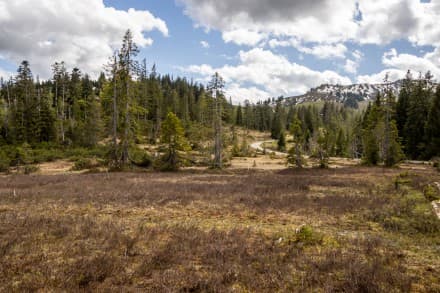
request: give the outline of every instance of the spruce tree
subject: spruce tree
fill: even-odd
[[[277,141],[278,149],[280,152],[284,152],[286,147],[286,141],[284,131],[282,131],[279,136],[278,143]]]
[[[221,169],[223,167],[222,148],[222,114],[221,99],[223,95],[223,89],[225,85],[223,78],[216,72],[212,77],[208,85],[208,89],[211,93],[213,97],[214,101],[214,113],[213,120],[214,136],[214,157],[213,168]]]
[[[440,86],[438,86],[429,112],[428,119],[426,125],[426,135],[427,147],[426,158],[430,158],[440,156]]]
[[[189,150],[189,145],[184,135],[184,129],[181,122],[177,116],[173,113],[169,112],[163,122],[162,128],[161,139],[162,143],[166,144],[166,148],[165,153],[160,159],[158,168],[163,171],[175,171],[179,169],[182,165],[182,157],[180,153]]]
[[[426,144],[425,128],[427,119],[429,112],[430,98],[431,92],[426,86],[423,80],[419,79],[411,92],[410,99],[407,112],[408,114],[405,126],[405,140],[406,146],[405,150],[410,159],[420,159],[425,150]]]
[[[294,119],[290,125],[290,132],[293,137],[294,146],[293,147],[289,149],[288,153],[287,162],[289,166],[294,166],[294,165],[299,168],[302,168],[304,164],[304,160],[303,158],[302,151],[304,140],[304,138],[302,126],[301,122],[297,115],[296,115]]]

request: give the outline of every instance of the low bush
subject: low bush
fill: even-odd
[[[437,188],[431,185],[427,185],[424,189],[423,192],[424,195],[427,200],[431,202],[437,200],[439,200],[440,198],[439,192]]]
[[[11,161],[9,157],[8,156],[5,151],[1,150],[0,151],[0,172],[7,172],[9,169]]]
[[[130,155],[131,163],[136,166],[139,167],[144,168],[148,168],[152,166],[153,159],[151,157],[145,150],[143,150],[136,148],[132,148],[130,151]]]
[[[35,165],[25,165],[24,168],[24,174],[28,175],[34,173],[38,172],[40,170],[39,166]]]
[[[96,161],[86,158],[85,158],[75,161],[73,168],[72,166],[72,170],[77,171],[85,170],[87,169],[91,169],[97,167],[97,165]]]

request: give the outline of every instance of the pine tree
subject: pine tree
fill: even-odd
[[[166,117],[163,123],[162,127],[161,142],[166,144],[166,149],[165,153],[161,158],[159,164],[159,169],[163,171],[177,171],[182,164],[182,158],[179,152],[187,151],[189,150],[189,146],[184,135],[184,129],[181,122],[177,116],[173,113],[169,112]]]
[[[302,154],[302,149],[304,141],[303,129],[302,128],[301,122],[297,116],[296,115],[293,121],[290,125],[290,132],[293,137],[294,146],[288,151],[287,163],[291,166],[295,165],[299,168],[302,168],[304,164],[304,160]]]
[[[381,137],[380,132],[381,132],[378,128],[378,123],[381,119],[382,109],[381,99],[381,95],[378,94],[374,103],[375,104],[370,105],[365,114],[363,122],[363,132],[362,136],[363,144],[363,162],[368,165],[375,165],[379,164],[380,160],[380,153],[379,138]]]
[[[405,136],[405,127],[407,119],[409,103],[411,93],[412,83],[412,76],[410,71],[408,71],[405,78],[401,89],[399,93],[396,109],[396,119],[399,136],[402,137],[404,145],[406,143]]]
[[[431,93],[430,89],[426,87],[424,81],[420,79],[413,88],[411,92],[407,113],[408,113],[407,120],[405,126],[405,140],[406,146],[405,150],[408,156],[412,159],[420,159],[425,150],[426,144],[426,137],[424,132],[429,111],[430,99]]]
[[[274,139],[279,139],[279,138],[281,134],[284,130],[283,120],[284,118],[283,109],[281,103],[277,103],[274,114],[273,119],[271,131],[271,138]],[[262,127],[260,127],[260,130],[262,130]]]
[[[286,141],[284,131],[282,131],[279,136],[278,143],[277,141],[278,149],[278,150],[282,152],[285,151],[286,145]]]
[[[121,141],[121,165],[126,166],[129,161],[129,147],[133,139],[133,121],[131,116],[131,112],[133,108],[133,92],[131,87],[133,82],[132,75],[137,72],[138,66],[134,58],[136,57],[139,51],[135,42],[134,43],[132,32],[128,29],[124,36],[122,46],[119,52],[119,72],[120,78],[123,83],[124,93],[120,96],[123,100],[125,102],[123,115],[124,114],[122,125],[123,131]]]
[[[426,132],[427,150],[426,157],[431,158],[436,156],[440,156],[440,86],[438,86],[429,112],[428,119],[426,125]]]
[[[236,110],[236,120],[235,124],[239,126],[242,126],[243,124],[243,116],[241,104],[239,104]]]
[[[320,165],[320,168],[324,168],[322,169],[328,168],[329,162],[329,133],[326,129],[322,128],[318,129],[318,135],[317,142],[318,148],[317,153]]]
[[[222,130],[221,123],[222,125],[221,117],[222,109],[220,100],[223,94],[224,82],[223,78],[216,72],[212,77],[212,78],[208,85],[208,89],[212,93],[214,100],[215,105],[214,108],[214,131],[215,135],[214,144],[214,158],[213,167],[220,169],[223,167],[222,154]]]
[[[346,141],[343,129],[339,129],[338,134],[336,140],[336,153],[335,151],[336,156],[340,157],[344,157],[346,154]]]

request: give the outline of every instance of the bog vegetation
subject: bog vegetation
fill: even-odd
[[[424,190],[424,186],[440,177],[433,169],[407,172],[397,169],[379,169],[367,167],[356,167],[329,170],[315,169],[272,171],[201,172],[159,173],[124,173],[42,176],[11,175],[0,181],[0,291],[10,292],[39,291],[210,292],[272,292],[276,291],[293,292],[339,291],[346,292],[433,292],[439,291],[440,253],[440,222],[431,211],[430,196],[438,196],[438,189]]]

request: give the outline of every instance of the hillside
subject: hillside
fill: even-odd
[[[402,84],[402,79],[389,84],[367,84],[337,85],[324,84],[318,87],[312,89],[304,95],[288,97],[285,99],[287,105],[294,105],[308,102],[329,101],[335,101],[345,103],[349,105],[354,105],[358,102],[366,101],[370,101],[374,99],[378,92],[384,92],[389,86],[396,96],[397,95]]]

